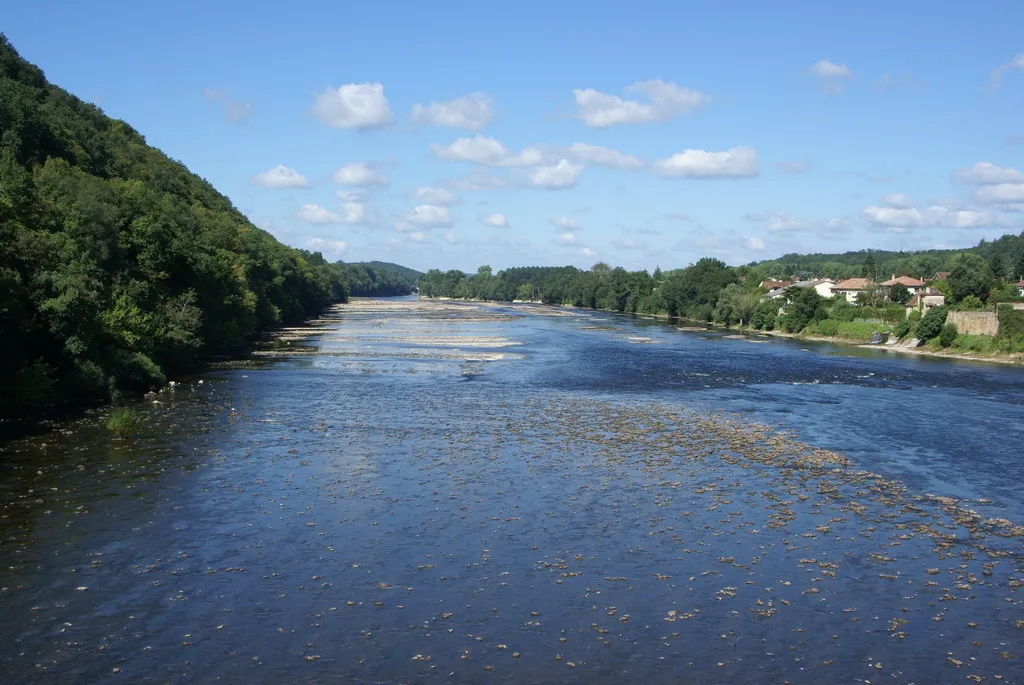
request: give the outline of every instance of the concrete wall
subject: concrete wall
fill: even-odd
[[[949,312],[946,322],[955,324],[959,333],[963,334],[986,335],[994,336],[998,333],[999,325],[996,313],[990,312],[966,311],[968,312]]]

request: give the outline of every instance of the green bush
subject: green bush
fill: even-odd
[[[120,437],[127,437],[139,429],[142,424],[142,417],[137,411],[129,407],[115,407],[111,412],[107,419],[106,424],[107,429],[113,432]]]
[[[834,319],[824,319],[826,320],[819,321],[816,326],[818,334],[826,336],[837,336],[839,332],[839,326],[840,322]]]
[[[939,336],[939,343],[943,348],[947,348],[953,345],[958,336],[958,331],[956,325],[952,323],[949,323],[944,325]]]
[[[1011,305],[1003,304],[998,306],[997,311],[997,315],[999,323],[999,338],[1011,338],[1024,336],[1024,310],[1014,309]]]
[[[917,337],[923,341],[927,341],[936,337],[942,332],[942,328],[947,316],[947,309],[943,306],[939,306],[931,309],[923,316],[917,327]]]
[[[892,333],[896,339],[903,339],[910,333],[912,326],[909,320],[902,320],[893,329]]]

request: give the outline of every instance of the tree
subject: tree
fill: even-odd
[[[901,283],[897,283],[889,287],[889,299],[896,304],[905,305],[912,297],[912,295],[907,287]]]
[[[947,308],[943,306],[937,306],[929,310],[921,319],[917,326],[917,338],[923,341],[929,340],[938,336],[941,332],[947,316]]]
[[[993,252],[989,262],[989,269],[994,279],[998,282],[997,285],[1001,285],[1002,280],[1005,276],[1005,263],[1002,254],[997,250]]]
[[[939,343],[943,348],[947,348],[953,345],[958,336],[958,330],[955,324],[952,323],[948,323],[943,326],[939,335]]]
[[[957,303],[969,295],[974,295],[983,301],[987,300],[992,283],[992,279],[988,264],[979,255],[972,253],[960,253],[953,258],[952,265],[948,279],[950,286],[952,303]]]
[[[749,292],[736,282],[728,285],[721,291],[714,312],[714,320],[729,326],[738,323],[745,322],[749,323],[759,298],[754,294]]]
[[[862,272],[863,277],[873,281],[877,278],[877,270],[874,255],[869,251],[863,263]]]
[[[785,313],[782,319],[782,324],[787,332],[798,332],[810,324],[827,317],[824,298],[820,296],[814,288],[806,287],[791,287],[786,290],[787,303]]]

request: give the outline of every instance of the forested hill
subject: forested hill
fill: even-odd
[[[342,264],[351,295],[356,296],[394,296],[407,295],[413,292],[423,274],[407,267],[387,262],[372,261],[370,262],[357,262]]]
[[[289,248],[254,226],[208,183],[151,146],[129,124],[106,117],[101,110],[48,83],[41,70],[23,60],[4,36],[0,35],[0,390],[0,418],[33,416],[69,405],[105,400],[162,383],[166,375],[193,367],[203,353],[237,347],[260,330],[313,315],[328,304],[348,298],[342,268],[327,263],[320,254]]]
[[[874,250],[870,252],[880,274],[885,276],[907,274],[927,279],[939,271],[948,271],[957,254],[973,252],[992,265],[998,276],[1016,280],[1024,278],[1024,234],[1017,236],[1008,234],[990,242],[983,240],[975,247],[963,249],[933,250],[902,252]],[[788,254],[775,259],[751,263],[761,271],[778,278],[788,278],[795,275],[807,278],[814,277],[847,278],[860,276],[868,251],[861,251],[838,254]]]

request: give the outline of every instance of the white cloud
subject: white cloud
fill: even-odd
[[[1024,211],[1024,183],[1002,183],[1000,184],[988,185],[975,188],[972,193],[972,197],[977,203],[988,205],[1003,205],[1011,211]]]
[[[579,117],[587,125],[594,128],[605,128],[613,125],[663,122],[696,111],[711,101],[711,96],[698,91],[654,79],[636,83],[628,88],[628,92],[642,93],[650,100],[649,104],[634,100],[628,100],[592,89],[574,89],[574,95]]]
[[[306,178],[293,168],[279,164],[265,173],[256,174],[253,178],[253,183],[269,188],[306,188],[310,185]]]
[[[808,224],[785,213],[777,212],[769,216],[766,228],[769,232],[781,232],[802,230],[806,228]]]
[[[412,118],[413,122],[437,126],[445,126],[473,130],[478,130],[484,127],[491,119],[494,113],[494,104],[492,98],[484,93],[475,93],[446,102],[433,102],[427,105],[414,104]]]
[[[204,97],[208,99],[223,103],[226,118],[233,123],[240,123],[249,117],[252,112],[252,104],[248,101],[244,101],[234,100],[226,90],[211,89],[209,88],[203,92]]]
[[[900,193],[892,193],[884,196],[882,202],[889,207],[900,209],[908,209],[913,208],[915,204],[906,194]]]
[[[586,144],[577,142],[572,144],[566,152],[578,161],[621,170],[633,170],[642,168],[645,164],[643,160],[633,155],[626,154],[604,147]]]
[[[484,215],[480,217],[481,221],[486,225],[497,228],[504,228],[509,226],[506,215],[499,213],[493,213],[488,215]]]
[[[571,218],[562,216],[562,217],[551,218],[550,223],[556,227],[565,231],[572,231],[579,230],[583,227],[578,222]]]
[[[416,231],[408,234],[408,238],[416,242],[427,242],[428,239],[426,234],[420,231]]]
[[[308,251],[321,252],[329,261],[331,258],[338,259],[347,248],[347,244],[343,241],[332,241],[321,238],[313,238],[306,242],[305,246]]]
[[[326,125],[336,128],[354,128],[360,130],[378,128],[391,123],[392,117],[388,101],[384,94],[383,84],[377,83],[355,84],[345,84],[336,90],[329,86],[323,93],[317,94],[310,113]]]
[[[429,204],[423,204],[417,206],[411,211],[404,214],[403,217],[405,221],[414,226],[424,228],[451,228],[454,222],[447,207]]]
[[[821,90],[826,93],[837,93],[842,91],[846,81],[853,79],[853,72],[845,65],[837,64],[827,60],[820,60],[807,70],[811,74],[818,78]]]
[[[444,234],[444,239],[447,243],[452,244],[457,244],[458,240],[456,234],[452,231],[446,231]]]
[[[775,167],[786,173],[795,174],[804,174],[811,170],[813,163],[809,160],[795,160],[776,163]]]
[[[472,173],[464,177],[453,179],[446,182],[446,185],[464,191],[473,191],[508,188],[515,186],[509,179],[479,168],[474,169]]]
[[[444,206],[449,206],[454,204],[458,201],[455,195],[447,189],[423,186],[418,188],[412,192],[413,199],[425,204]]]
[[[565,189],[574,187],[577,179],[583,168],[581,164],[575,164],[563,158],[557,164],[550,166],[539,166],[529,173],[528,178],[531,186],[552,190]]]
[[[339,184],[358,187],[379,186],[387,186],[390,181],[386,175],[377,171],[368,164],[361,162],[350,162],[339,168],[333,175],[333,181]]]
[[[746,246],[749,250],[756,251],[761,251],[765,249],[766,245],[765,241],[758,237],[746,237],[744,240]]]
[[[354,191],[342,189],[339,189],[335,191],[336,196],[344,203],[356,202],[360,202],[365,198],[366,194],[364,191]]]
[[[1014,183],[1024,183],[1024,173],[1016,169],[1008,167],[1001,167],[988,162],[979,162],[968,168],[959,170],[954,173],[954,178],[962,183],[971,184],[991,184]]]
[[[351,225],[368,223],[370,218],[365,204],[354,202],[349,202],[342,205],[345,214],[343,218],[343,223]]]
[[[1015,56],[1011,61],[992,70],[991,75],[991,88],[998,89],[1002,84],[1003,74],[1008,71],[1016,69],[1024,70],[1024,52]]]
[[[863,210],[863,214],[873,223],[900,232],[910,229],[929,228],[944,228],[967,229],[1006,224],[1005,220],[989,212],[966,209],[957,209],[942,205],[933,205],[923,209],[869,206]]]
[[[588,247],[580,247],[577,252],[581,257],[593,257],[597,255],[595,251]]]
[[[564,232],[555,238],[554,242],[559,245],[572,247],[583,246],[583,244],[573,232]]]
[[[323,225],[344,223],[343,218],[339,215],[331,212],[316,204],[303,204],[296,214],[297,218],[308,223]]]
[[[459,138],[447,146],[432,144],[431,148],[439,159],[448,161],[467,162],[489,166],[525,166],[539,164],[545,158],[539,149],[532,147],[524,148],[518,155],[511,155],[506,147],[495,139],[486,137],[478,134],[472,138]]]
[[[709,178],[747,178],[757,176],[759,172],[757,152],[752,148],[743,146],[720,152],[712,152],[696,149],[688,149],[665,159],[654,161],[653,168],[655,172],[666,177]]]

